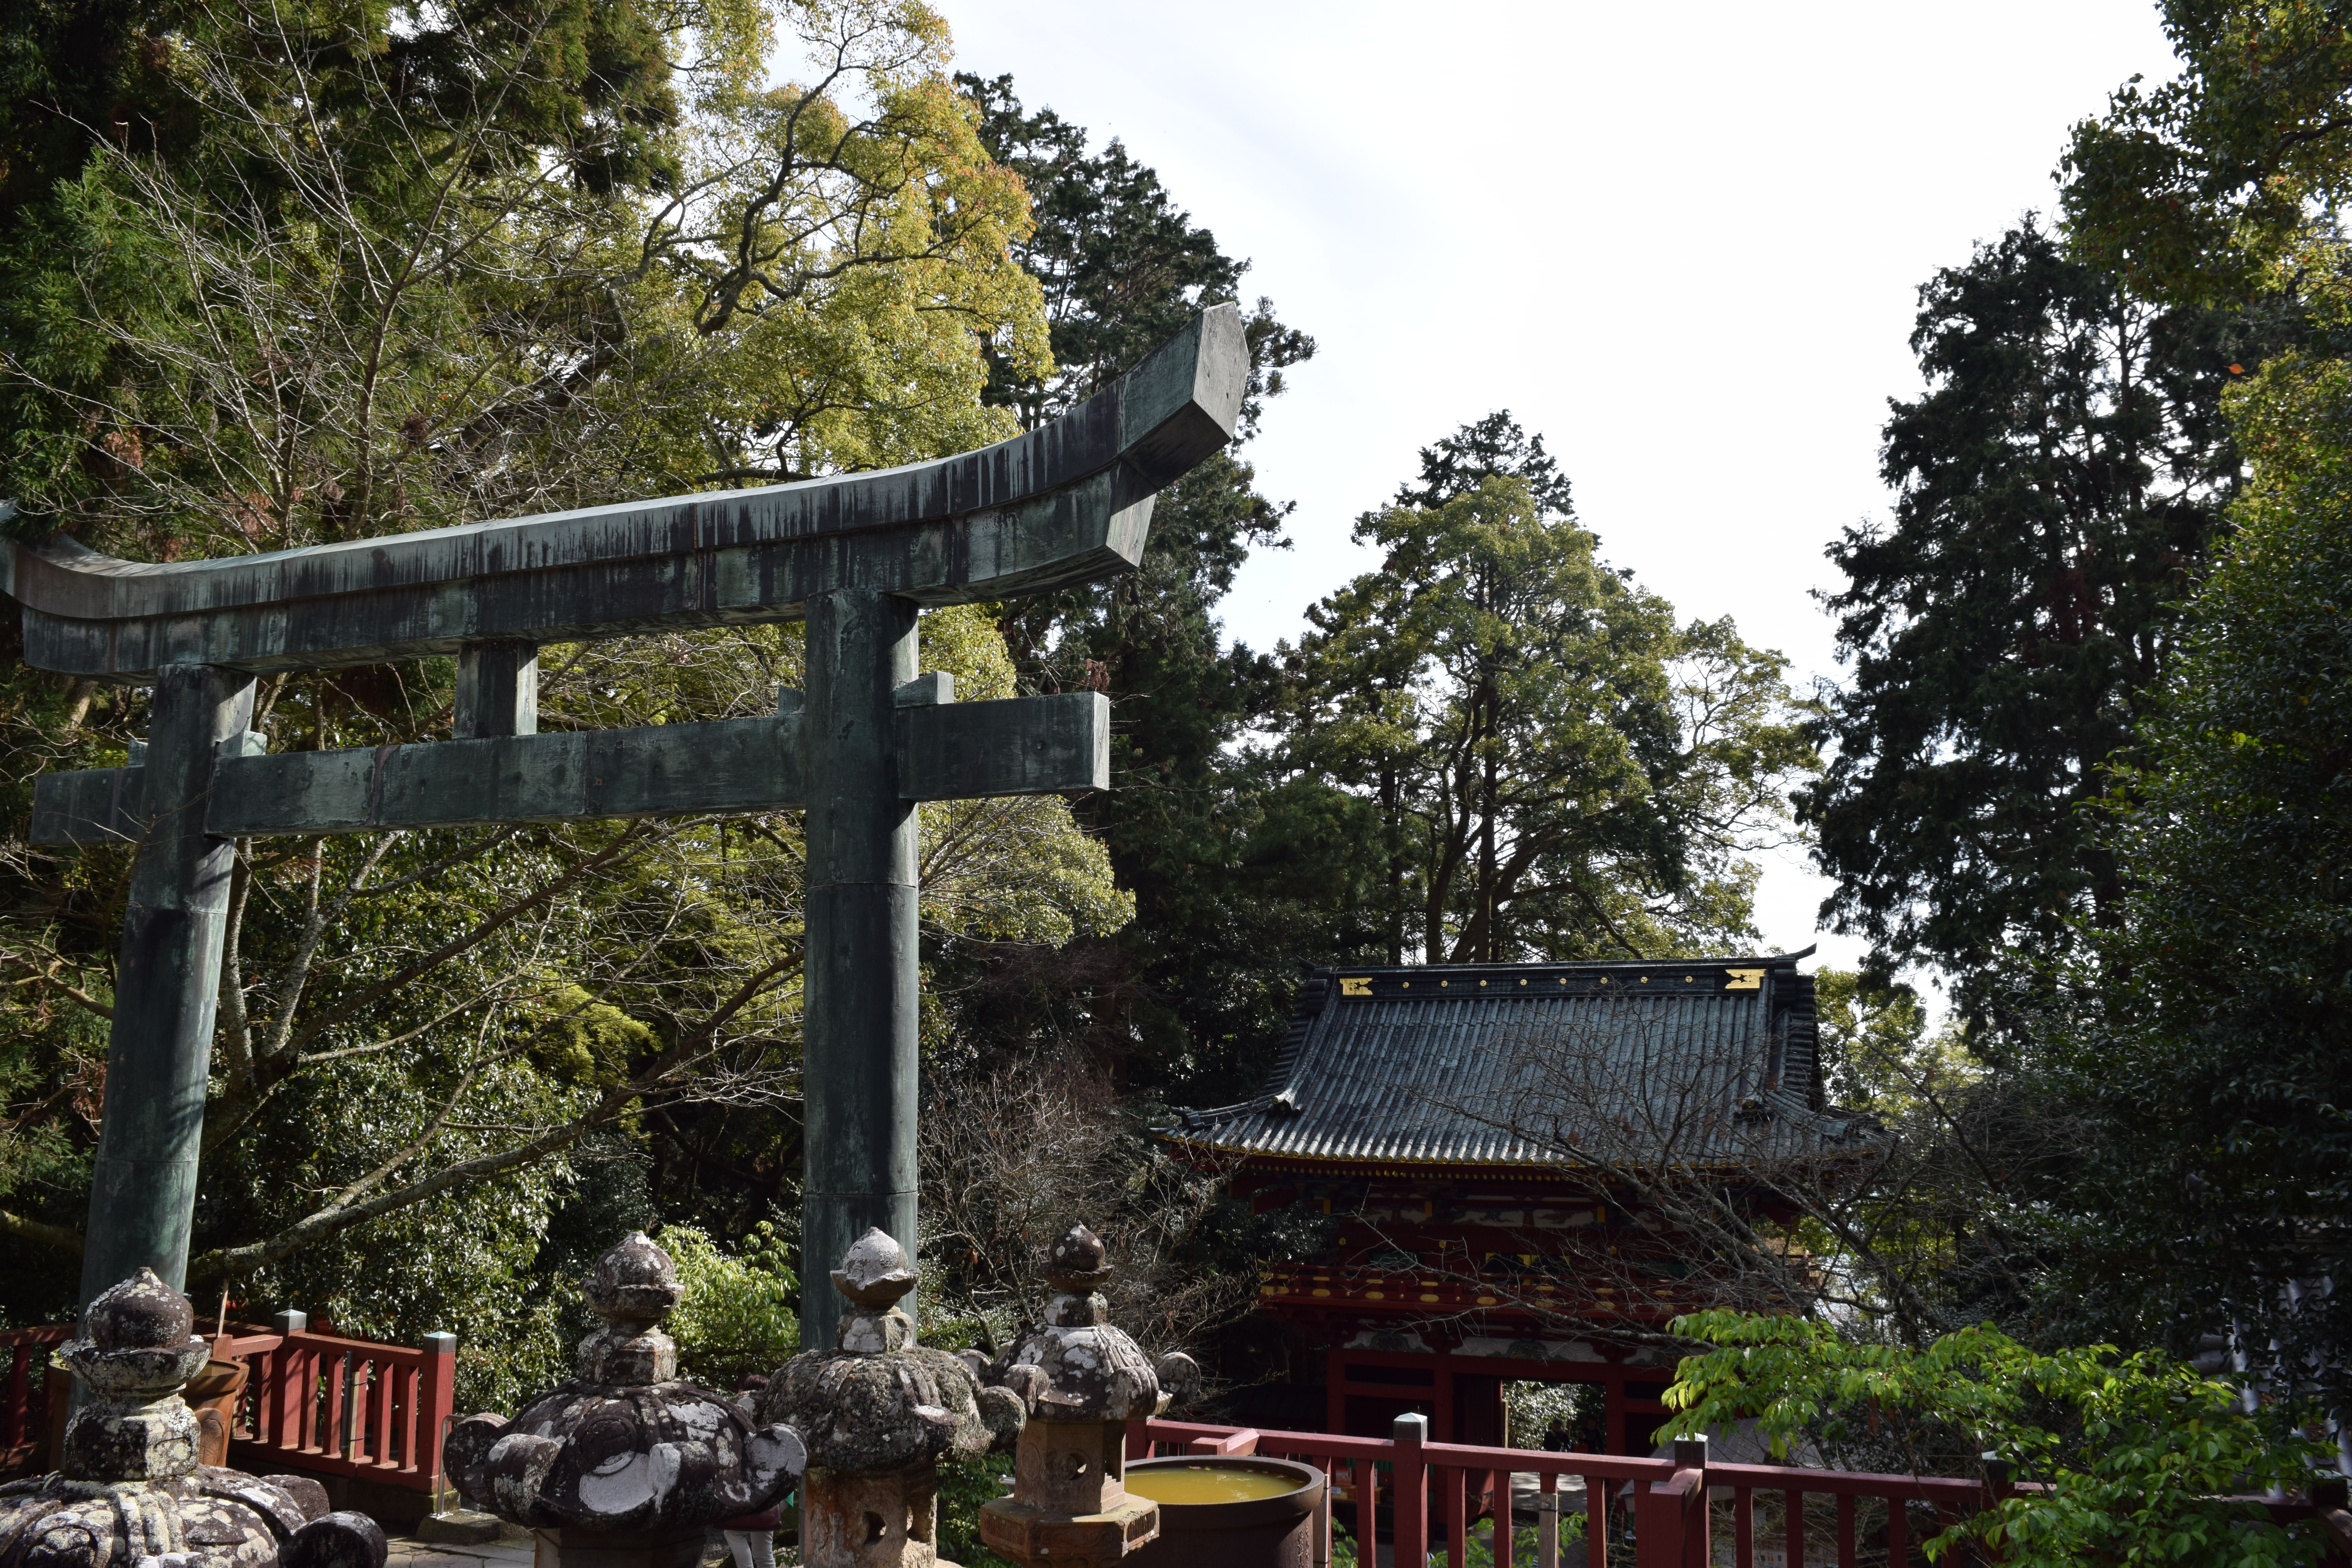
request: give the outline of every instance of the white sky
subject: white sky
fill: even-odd
[[[1297,500],[1293,551],[1254,559],[1224,610],[1230,635],[1260,647],[1297,634],[1305,606],[1374,561],[1348,540],[1352,520],[1414,472],[1418,447],[1499,406],[1547,437],[1606,554],[1689,616],[1734,616],[1748,639],[1789,654],[1797,680],[1834,674],[1830,623],[1807,594],[1836,578],[1821,552],[1842,526],[1886,510],[1875,458],[1887,398],[1918,387],[1907,343],[1917,284],[2030,208],[2048,210],[2065,131],[2134,72],[2166,78],[2174,67],[2151,0],[1973,0],[1972,4],[1418,5],[1216,0],[934,0],[954,26],[961,68],[1013,75],[1023,100],[1125,142],[1230,254],[1255,261],[1244,286],[1319,342],[1248,451],[1268,496]],[[1769,948],[1807,946],[1825,884],[1793,853],[1767,862],[1759,914]],[[1823,961],[1852,963],[1861,944],[1822,933]]]

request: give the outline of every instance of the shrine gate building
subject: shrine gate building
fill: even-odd
[[[1408,1410],[1429,1415],[1434,1441],[1503,1443],[1505,1383],[1521,1381],[1591,1384],[1603,1394],[1607,1452],[1649,1453],[1673,1371],[1673,1351],[1643,1342],[1684,1310],[1759,1302],[1752,1252],[1731,1300],[1706,1254],[1721,1247],[1677,1224],[1673,1183],[1694,1183],[1767,1224],[1791,1219],[1790,1179],[1833,1180],[1884,1137],[1869,1118],[1827,1106],[1816,1051],[1815,987],[1799,966],[1797,955],[1684,962],[1312,969],[1303,983],[1289,1034],[1259,1096],[1240,1104],[1183,1113],[1164,1136],[1182,1158],[1223,1173],[1256,1213],[1304,1203],[1337,1223],[1329,1251],[1261,1263],[1257,1310],[1324,1353],[1326,1430],[1378,1437]],[[1807,1259],[1780,1253],[1764,1262],[1765,1300],[1784,1268],[1792,1300]]]

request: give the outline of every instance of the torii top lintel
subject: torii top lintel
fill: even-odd
[[[780,486],[658,499],[242,557],[155,564],[104,557],[67,539],[0,549],[0,587],[22,605],[26,662],[40,669],[138,684],[166,664],[202,663],[256,673],[331,668],[457,651],[464,643],[580,641],[646,630],[794,619],[813,594],[865,587],[933,605],[1008,598],[1115,575],[1140,559],[1154,494],[1231,439],[1245,387],[1249,355],[1236,307],[1213,306],[1113,385],[1053,423],[995,446],[929,463]]]

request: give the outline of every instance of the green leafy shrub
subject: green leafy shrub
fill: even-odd
[[[1957,1331],[1921,1350],[1853,1342],[1822,1321],[1710,1310],[1677,1320],[1675,1331],[1715,1347],[1683,1362],[1666,1397],[1675,1435],[1689,1436],[1752,1417],[1776,1456],[1785,1458],[1801,1436],[1830,1449],[1865,1437],[1909,1454],[1916,1471],[1966,1453],[1999,1454],[2013,1466],[2018,1489],[1994,1508],[1955,1523],[1924,1544],[1933,1562],[1965,1545],[2011,1566],[2098,1563],[2241,1568],[2317,1562],[2323,1542],[2311,1522],[2281,1527],[2246,1493],[2306,1485],[2323,1452],[2297,1435],[2276,1436],[2242,1408],[2238,1391],[2152,1351],[2126,1356],[2105,1344],[2038,1353],[1987,1325]]]
[[[989,1500],[1006,1494],[1011,1489],[999,1479],[1009,1473],[1013,1459],[1010,1454],[991,1453],[975,1456],[950,1455],[940,1463],[937,1499],[937,1548],[940,1556],[969,1568],[1016,1568],[1013,1564],[982,1544],[979,1530],[980,1509]]]
[[[659,1241],[672,1258],[684,1292],[667,1327],[679,1344],[680,1375],[705,1386],[727,1392],[748,1373],[771,1373],[799,1349],[799,1283],[771,1223],[762,1221],[752,1228],[740,1253],[732,1256],[701,1231],[682,1225],[665,1227]]]

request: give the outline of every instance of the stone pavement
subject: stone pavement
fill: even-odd
[[[388,1537],[387,1568],[533,1568],[533,1548],[529,1533],[510,1527],[499,1542],[479,1544],[425,1542],[404,1536]],[[706,1568],[731,1567],[731,1559],[719,1533],[712,1531],[701,1560]],[[789,1568],[799,1562],[797,1552],[780,1543],[774,1552],[778,1568]]]

